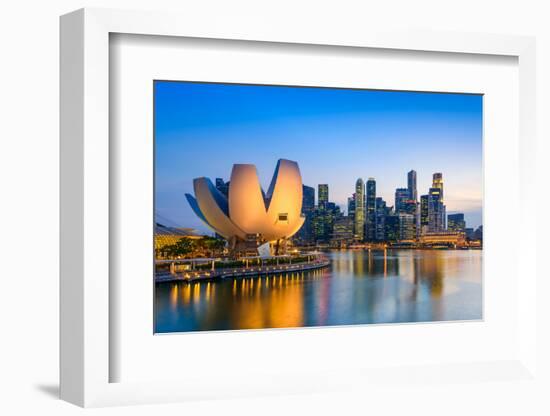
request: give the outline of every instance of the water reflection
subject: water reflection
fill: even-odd
[[[164,283],[156,285],[156,332],[179,332],[183,331],[272,328],[355,324],[480,319],[482,307],[481,277],[482,269],[482,251],[417,250],[351,251],[331,251],[331,267],[315,271],[288,273],[253,278],[231,279],[209,282],[179,283]]]

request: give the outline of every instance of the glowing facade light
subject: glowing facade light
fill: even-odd
[[[306,219],[301,215],[302,201],[302,181],[300,171],[297,163],[289,160],[279,159],[272,180],[267,192],[262,191],[255,166],[250,164],[237,164],[233,166],[227,197],[218,190],[207,177],[195,178],[193,182],[195,195],[186,194],[186,198],[196,215],[208,226],[228,240],[235,238],[245,240],[248,235],[260,235],[264,241],[274,241],[293,236],[301,227]]]

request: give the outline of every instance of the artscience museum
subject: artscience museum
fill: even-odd
[[[186,193],[186,197],[194,212],[207,226],[230,242],[233,249],[253,240],[258,244],[269,242],[277,245],[294,235],[302,226],[304,222],[304,218],[301,213],[302,205],[302,179],[297,162],[284,159],[280,159],[277,163],[274,174],[267,192],[262,189],[255,164],[235,164],[232,169],[227,196],[215,187],[211,180],[205,177],[195,178],[193,182],[195,196]]]

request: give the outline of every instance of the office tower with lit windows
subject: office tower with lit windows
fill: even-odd
[[[446,207],[444,204],[444,191],[443,178],[442,173],[438,172],[433,174],[433,179],[432,188],[435,188],[440,190],[440,201],[442,205],[442,213],[443,219],[441,229],[444,230],[446,229],[446,219],[447,221],[446,212]]]
[[[327,243],[329,242],[333,233],[334,221],[343,216],[339,206],[332,202],[328,201],[328,185],[319,185],[318,188],[320,192],[326,192],[324,196],[320,196],[318,205],[315,209],[313,214],[312,225],[315,242]]]
[[[385,241],[394,242],[399,240],[399,229],[400,227],[399,216],[391,213],[386,215],[384,225],[385,233],[384,231],[385,237]]]
[[[419,229],[420,227],[419,223],[418,202],[415,201],[411,199],[410,199],[402,201],[402,206],[399,212],[399,213],[403,213],[411,215],[414,217],[414,227],[415,235],[418,234]]]
[[[466,228],[466,224],[464,218],[464,214],[462,213],[458,213],[454,214],[449,214],[447,217],[447,229],[448,231],[459,232],[465,232]]]
[[[376,205],[375,214],[376,218],[375,223],[375,234],[374,239],[377,241],[385,241],[385,218],[387,214],[388,210],[386,203],[381,197],[376,197]]]
[[[374,241],[376,233],[376,182],[374,178],[368,178],[366,185],[366,234],[365,236],[367,241]]]
[[[417,188],[417,174],[415,170],[412,170],[408,172],[407,177],[407,182],[409,194],[409,199],[410,199],[416,202],[418,201]]]
[[[399,225],[399,229],[398,240],[414,240],[416,237],[415,220],[415,216],[411,214],[405,213],[398,213]]]
[[[314,242],[315,236],[313,226],[313,219],[315,208],[315,189],[309,186],[303,185],[302,198],[302,214],[305,218],[304,223],[299,231],[295,234],[294,239],[295,243],[307,245]]]
[[[328,231],[327,235],[327,239],[329,239],[333,236],[334,225],[337,220],[343,216],[340,207],[333,202],[328,202],[326,212],[327,217],[326,218],[327,224],[326,226]]]
[[[420,199],[420,217],[419,221],[420,229],[420,234],[425,234],[429,229],[429,195],[422,195]]]
[[[476,240],[483,240],[483,226],[481,225],[474,231],[473,238]]]
[[[433,175],[433,179],[432,188],[435,188],[440,190],[440,199],[441,203],[444,203],[444,199],[443,182],[442,173],[434,173]]]
[[[318,207],[322,209],[324,209],[329,200],[329,189],[328,184],[319,184],[318,187]]]
[[[313,211],[315,207],[315,190],[314,188],[309,186],[303,185],[302,204],[302,213],[306,214],[307,213],[313,212]]]
[[[354,232],[356,240],[360,241],[364,241],[365,217],[365,199],[364,192],[365,188],[363,180],[360,178],[356,180],[355,205],[355,209]]]
[[[349,244],[353,240],[354,232],[354,222],[352,218],[348,216],[341,216],[335,219],[333,227],[333,231],[331,241],[335,244],[340,246]]]
[[[340,208],[341,207],[337,205],[333,202],[327,202],[326,207],[327,211],[329,211],[333,216],[337,217],[342,215]]]
[[[396,214],[401,213],[399,212],[404,212],[405,206],[406,201],[410,200],[410,197],[408,188],[397,188],[395,191],[395,206],[394,204]]]
[[[355,193],[350,197],[348,197],[347,212],[349,217],[353,219],[355,222]]]
[[[410,199],[406,200],[404,200],[401,207],[400,212],[409,214],[414,215],[416,215],[417,207],[417,203],[414,201]]]
[[[315,207],[312,220],[312,225],[314,237],[315,242],[320,243],[327,243],[330,237],[332,230],[331,228],[332,216],[330,212],[327,208],[326,204]]]
[[[428,232],[441,232],[445,230],[445,209],[444,205],[442,201],[442,192],[440,188],[431,187],[429,191],[428,200]]]
[[[325,210],[320,208],[317,206],[314,211],[312,219],[312,225],[314,240],[316,243],[320,242],[324,242],[326,234],[325,227],[326,222],[325,219]]]

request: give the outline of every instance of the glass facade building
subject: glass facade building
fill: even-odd
[[[348,198],[347,207],[347,212],[348,216],[355,220],[355,194],[354,192],[353,196]]]
[[[376,218],[375,223],[375,235],[374,237],[376,241],[385,241],[385,218],[387,214],[387,209],[386,202],[380,197],[376,197],[376,205],[375,214]]]
[[[385,237],[386,241],[394,242],[399,239],[399,232],[400,224],[398,215],[390,214],[385,217],[385,222],[384,226],[385,230]]]
[[[415,220],[415,216],[411,214],[405,213],[398,213],[399,223],[399,240],[414,240],[416,237]]]
[[[420,230],[421,234],[428,232],[429,224],[429,195],[422,195],[420,199],[420,217],[419,221],[420,225]]]
[[[405,206],[406,201],[410,200],[410,197],[408,188],[397,188],[395,191],[395,211],[397,214],[401,212],[404,212]]]
[[[364,184],[363,180],[360,178],[356,180],[355,205],[354,234],[356,240],[360,241],[364,241],[365,219],[365,207]]]
[[[442,173],[433,173],[433,179],[432,188],[435,188],[440,190],[440,199],[443,204],[444,200],[443,181]]]
[[[476,240],[483,240],[483,226],[481,225],[474,231],[473,238]]]
[[[309,186],[303,185],[302,190],[302,214],[305,219],[304,223],[300,230],[295,234],[294,239],[295,243],[299,244],[308,245],[314,243],[315,237],[313,226],[313,219],[315,208],[315,189]]]
[[[409,194],[409,199],[413,200],[416,202],[418,201],[417,188],[417,174],[415,170],[412,170],[408,172],[407,178],[407,182]]]
[[[444,223],[445,225],[445,209],[444,205],[442,201],[442,196],[440,188],[430,188],[428,198],[428,217],[429,221],[428,226],[428,232],[441,232],[445,230]]]
[[[329,189],[328,184],[319,184],[318,187],[318,206],[324,208],[327,203],[328,203],[329,199]]]
[[[332,241],[338,245],[345,245],[353,240],[354,232],[354,222],[352,218],[348,216],[343,216],[335,219],[333,229]]]
[[[343,216],[339,206],[334,203],[327,200],[326,201],[322,199],[319,205],[314,210],[312,218],[312,225],[315,242],[324,243],[328,243],[333,236],[334,223],[337,219]],[[328,185],[327,187],[327,193],[328,191]],[[320,185],[319,189],[321,189]]]
[[[302,213],[306,213],[313,212],[313,211],[315,207],[315,190],[314,188],[309,186],[303,185],[302,208]]]
[[[368,178],[366,185],[366,234],[365,236],[367,241],[374,241],[376,234],[376,182],[374,178]]]
[[[458,213],[454,214],[449,214],[447,218],[447,227],[448,231],[461,232],[465,232],[466,228],[466,225],[463,213]]]

